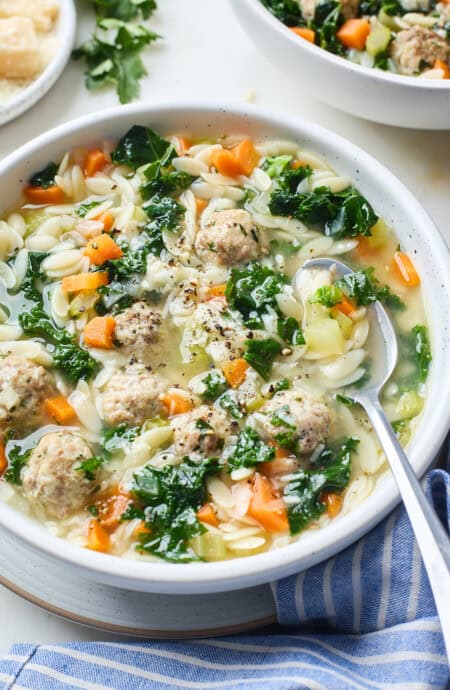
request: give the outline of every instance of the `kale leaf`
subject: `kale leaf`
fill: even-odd
[[[73,60],[85,58],[88,69],[85,75],[86,87],[90,90],[100,88],[108,84],[113,84],[116,88],[121,103],[128,103],[139,96],[139,82],[147,73],[140,55],[145,46],[161,37],[157,34],[150,31],[144,26],[126,23],[118,19],[103,19],[98,21],[98,28],[101,33],[94,33],[92,37],[73,52]]]
[[[382,286],[374,274],[374,267],[366,269],[346,275],[335,283],[335,287],[342,290],[360,306],[366,306],[372,304],[378,300],[392,310],[402,311],[407,307],[398,296],[391,292],[390,288],[386,285]]]
[[[251,468],[264,462],[272,461],[275,457],[275,448],[270,446],[263,442],[257,433],[250,428],[245,428],[239,435],[237,442],[232,454],[227,459],[227,468],[229,472],[237,469],[246,468]]]
[[[285,170],[279,175],[276,181],[277,183],[277,188],[286,193],[291,194],[295,194],[299,184],[304,180],[311,177],[313,170],[309,165],[301,165],[300,167]]]
[[[225,296],[230,307],[240,312],[243,317],[245,324],[253,328],[262,328],[261,316],[267,311],[267,306],[278,310],[276,297],[290,280],[284,274],[278,273],[267,267],[263,266],[257,262],[251,262],[243,268],[232,268],[226,287]]]
[[[218,404],[223,410],[227,412],[232,419],[237,420],[244,418],[244,412],[243,407],[240,403],[237,397],[236,392],[229,390],[222,394],[217,400]]]
[[[298,3],[294,0],[262,0],[263,5],[278,19],[287,26],[297,26],[304,23],[301,14]]]
[[[165,196],[175,194],[179,194],[190,186],[196,178],[182,171],[174,171],[165,173],[161,170],[160,174],[142,185],[140,189],[143,200],[149,199],[155,195]]]
[[[116,427],[108,429],[104,432],[103,436],[100,442],[101,449],[104,455],[109,459],[113,456],[113,454],[119,450],[123,449],[124,445],[125,444],[133,442],[139,434],[140,428],[138,427],[129,427],[126,423],[121,423]]]
[[[269,377],[274,359],[280,354],[282,348],[279,342],[270,338],[263,340],[249,340],[245,341],[246,347],[243,357],[266,381]]]
[[[26,465],[32,452],[31,448],[21,453],[21,448],[18,444],[7,451],[8,461],[8,468],[2,477],[10,483],[17,485],[22,485],[21,475],[22,470]]]
[[[179,466],[166,466],[161,469],[148,465],[141,471],[134,474],[131,492],[135,499],[121,519],[125,520],[140,517],[144,519],[150,533],[140,535],[137,550],[151,553],[156,556],[172,562],[187,562],[199,559],[188,543],[193,536],[204,533],[207,529],[198,521],[196,513],[206,499],[205,479],[211,475],[217,474],[220,469],[217,459],[213,458],[196,463],[185,457]]]
[[[92,0],[96,11],[98,15],[109,18],[115,18],[127,22],[136,18],[140,13],[143,19],[148,19],[157,8],[156,0]]]
[[[278,178],[288,167],[293,159],[292,155],[281,155],[273,157],[266,157],[261,167],[271,178]]]
[[[84,218],[91,209],[96,207],[97,206],[102,202],[93,200],[93,201],[86,203],[81,203],[76,209],[76,213],[79,217]]]
[[[321,47],[335,54],[342,55],[345,53],[345,48],[336,36],[338,30],[343,21],[341,10],[341,3],[335,0],[322,0],[316,4],[314,17],[311,23],[311,28],[315,30],[316,34],[316,43]]]
[[[55,347],[52,353],[54,365],[62,370],[70,381],[75,383],[82,379],[89,379],[93,374],[96,367],[96,362],[87,351],[80,348],[75,342],[75,338],[64,329],[60,329],[55,326],[41,304],[37,304],[28,311],[22,312],[19,316],[19,322],[25,334],[42,338]]]
[[[422,325],[417,325],[412,329],[412,333],[415,338],[415,350],[420,382],[424,383],[428,376],[429,369],[432,359],[430,345],[427,328]]]
[[[160,232],[167,231],[175,231],[178,227],[180,221],[186,210],[183,206],[168,196],[163,196],[155,195],[150,201],[143,205],[144,210],[152,222],[151,227],[157,227]]]
[[[310,469],[299,469],[293,474],[292,478],[285,488],[284,495],[297,499],[296,503],[288,505],[288,515],[291,534],[296,534],[305,528],[312,521],[318,518],[326,510],[326,506],[321,499],[322,494],[326,492],[342,492],[348,484],[350,478],[351,464],[351,456],[359,443],[358,439],[349,437],[336,447],[328,447],[323,450]]]
[[[323,305],[326,307],[331,308],[338,304],[342,301],[342,291],[335,284],[330,286],[323,286],[317,289],[315,293],[310,297],[309,302],[312,303],[318,303]]]
[[[280,337],[288,343],[294,345],[300,345],[305,344],[305,339],[301,330],[299,322],[293,317],[287,317],[285,318],[279,318],[277,325],[277,332]]]
[[[203,398],[210,401],[214,401],[226,390],[227,386],[226,380],[222,374],[218,371],[215,371],[208,373],[206,377],[202,379],[205,389],[202,395]]]
[[[400,335],[400,363],[403,369],[407,370],[407,374],[400,377],[395,377],[395,381],[403,392],[417,388],[418,383],[425,383],[427,378],[432,358],[428,333],[428,329],[422,325],[417,325],[408,333],[404,333]]]
[[[113,162],[117,164],[124,164],[134,170],[148,164],[167,165],[175,155],[175,150],[172,144],[161,137],[152,129],[137,125],[134,125],[122,138],[111,155]]]
[[[320,226],[325,235],[338,239],[345,237],[354,237],[360,235],[371,236],[371,229],[378,219],[370,204],[355,188],[351,187],[338,193],[332,193],[328,187],[318,187],[312,191],[298,194],[285,189],[277,189],[272,193],[269,203],[270,212],[274,215],[283,216],[290,216],[306,223]]]
[[[44,189],[47,189],[55,184],[55,177],[58,171],[58,167],[54,162],[50,162],[43,170],[37,172],[30,178],[29,182],[31,186],[40,187]]]
[[[42,299],[42,294],[35,284],[39,280],[45,280],[45,276],[40,269],[42,261],[49,255],[45,252],[34,252],[32,251],[28,253],[28,266],[24,277],[20,286],[20,290],[26,298],[34,302],[40,302]]]
[[[90,481],[95,480],[97,471],[103,463],[104,459],[99,456],[93,456],[81,462],[75,469],[78,471],[83,473],[84,477]]]

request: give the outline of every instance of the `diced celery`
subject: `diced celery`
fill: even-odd
[[[349,317],[344,314],[337,308],[333,308],[332,313],[334,318],[338,323],[342,334],[345,339],[350,338],[353,328],[353,321]]]
[[[366,49],[369,54],[373,56],[376,56],[386,50],[389,44],[391,36],[391,32],[389,28],[381,23],[373,26],[366,42]]]
[[[344,353],[344,339],[338,322],[334,319],[329,318],[311,323],[305,328],[304,333],[305,340],[308,348],[314,352],[327,356]]]
[[[306,312],[306,320],[308,324],[319,321],[325,319],[329,319],[330,313],[329,308],[324,306],[319,303],[313,303],[307,302],[305,306]]]
[[[142,427],[142,431],[148,431],[152,430],[156,428],[168,426],[169,424],[168,420],[162,418],[158,416],[150,419],[147,419],[144,423]]]
[[[221,536],[208,531],[207,532],[192,539],[190,543],[196,554],[201,558],[207,561],[216,561],[223,560],[227,558],[226,546]]]
[[[79,294],[75,297],[72,300],[69,307],[69,315],[73,318],[78,318],[88,310],[92,308],[98,300],[99,296],[96,290],[94,291],[87,291]]]
[[[398,31],[400,27],[397,22],[397,18],[386,13],[386,12],[382,7],[378,14],[378,18],[379,22],[389,29],[394,31]]]
[[[381,218],[377,222],[371,229],[371,236],[366,238],[366,240],[370,248],[374,250],[379,249],[385,246],[388,238],[391,232],[391,230]]]
[[[420,397],[416,391],[407,391],[401,395],[396,405],[395,412],[397,420],[408,419],[417,415],[421,412],[425,401]]]
[[[36,230],[43,222],[46,218],[44,211],[39,210],[37,211],[30,211],[25,214],[26,227],[26,231],[25,235],[27,236]]]
[[[253,412],[259,409],[266,401],[264,398],[257,394],[255,396],[245,401],[245,405],[247,413]]]

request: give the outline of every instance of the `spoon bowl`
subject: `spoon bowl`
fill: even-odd
[[[370,323],[370,336],[369,345],[375,347],[376,359],[367,383],[359,388],[345,387],[346,394],[365,409],[395,478],[413,529],[427,572],[440,619],[447,655],[450,661],[450,619],[448,615],[448,607],[450,600],[450,540],[439,519],[428,501],[380,403],[379,398],[382,389],[392,374],[397,363],[399,351],[397,337],[390,316],[381,303],[377,301],[368,307]],[[333,258],[320,258],[307,261],[295,275],[293,282],[295,288],[305,271],[318,270],[331,270],[338,280],[355,273],[348,265]]]
[[[381,302],[377,301],[368,307],[370,327],[369,344],[370,349],[377,354],[375,361],[371,361],[370,376],[363,387],[346,386],[346,394],[358,402],[360,397],[378,398],[382,389],[392,375],[397,364],[399,355],[398,339],[390,317]],[[334,258],[317,258],[306,261],[293,278],[294,286],[303,272],[313,270],[331,270],[338,280],[355,273],[347,264]]]

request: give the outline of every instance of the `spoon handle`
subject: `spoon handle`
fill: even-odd
[[[365,408],[385,454],[397,483],[417,541],[429,579],[441,625],[447,655],[450,661],[450,540],[443,526],[426,497],[418,480],[391,426],[386,417],[378,399],[367,398],[361,395],[358,401]]]

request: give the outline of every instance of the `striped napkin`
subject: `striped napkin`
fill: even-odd
[[[217,688],[228,690],[258,689],[271,690],[353,690],[358,689],[447,690],[449,682],[449,670],[439,624],[428,581],[405,511],[400,507],[363,539],[328,561],[273,585],[280,625],[275,632],[182,642],[99,643],[93,642],[43,646],[17,643],[0,663],[0,687],[4,690],[68,690],[78,688],[93,690],[166,690],[170,688],[211,690]],[[450,476],[445,470],[434,470],[426,477],[427,494],[446,527],[450,530]]]

